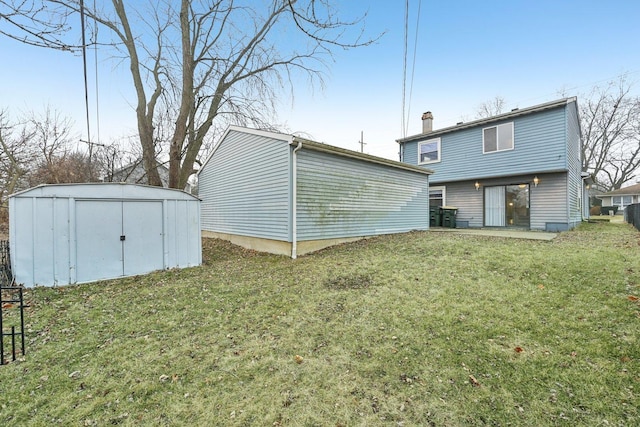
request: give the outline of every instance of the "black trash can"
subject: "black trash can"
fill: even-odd
[[[438,227],[442,226],[442,221],[441,208],[437,206],[433,207],[430,207],[430,227]]]
[[[456,228],[456,222],[457,208],[453,207],[445,206],[441,208],[442,210],[442,226],[448,228]]]

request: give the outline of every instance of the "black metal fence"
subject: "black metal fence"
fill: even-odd
[[[24,308],[29,307],[24,303],[23,288],[14,285],[10,257],[9,241],[5,240],[0,240],[0,365],[6,364],[5,353],[7,345],[10,350],[11,360],[15,361],[19,350],[21,355],[25,355],[24,312]],[[18,338],[19,342],[15,343]]]
[[[624,211],[624,218],[626,222],[633,225],[636,229],[640,230],[640,204],[633,204],[626,207]]]
[[[17,360],[18,344],[21,356],[25,356],[25,329],[24,308],[28,308],[24,301],[23,288],[14,286],[0,286],[0,365],[4,365],[8,363],[5,357],[5,338],[10,349],[11,359],[13,361]],[[14,324],[8,327],[7,322]],[[16,339],[19,339],[19,343],[16,343]]]
[[[0,240],[0,286],[8,286],[12,283],[13,279],[11,267],[10,257],[9,240]]]

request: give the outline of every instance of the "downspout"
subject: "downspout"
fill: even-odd
[[[302,141],[298,140],[296,148],[293,150],[292,163],[293,170],[292,173],[293,188],[292,189],[293,194],[292,195],[292,245],[291,258],[296,260],[297,256],[297,153],[302,147]]]

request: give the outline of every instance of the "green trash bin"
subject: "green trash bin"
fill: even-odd
[[[442,220],[441,212],[441,208],[436,206],[437,207],[430,207],[430,227],[438,227],[442,226],[441,218]]]
[[[453,207],[445,206],[442,209],[442,226],[448,228],[456,228],[456,222],[457,208]]]

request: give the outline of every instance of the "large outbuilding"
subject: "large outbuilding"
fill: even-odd
[[[202,200],[201,221],[204,237],[222,238],[244,247],[293,257],[329,246],[370,236],[429,229],[429,202],[428,195],[430,170],[297,137],[292,135],[230,126],[200,170],[198,176],[199,196]]]
[[[29,287],[38,285],[53,286],[72,284],[136,275],[169,268],[196,266],[201,264],[200,199],[182,191],[141,185],[106,183],[41,185],[10,196],[9,201],[10,225],[9,229],[12,270],[17,283]]]

